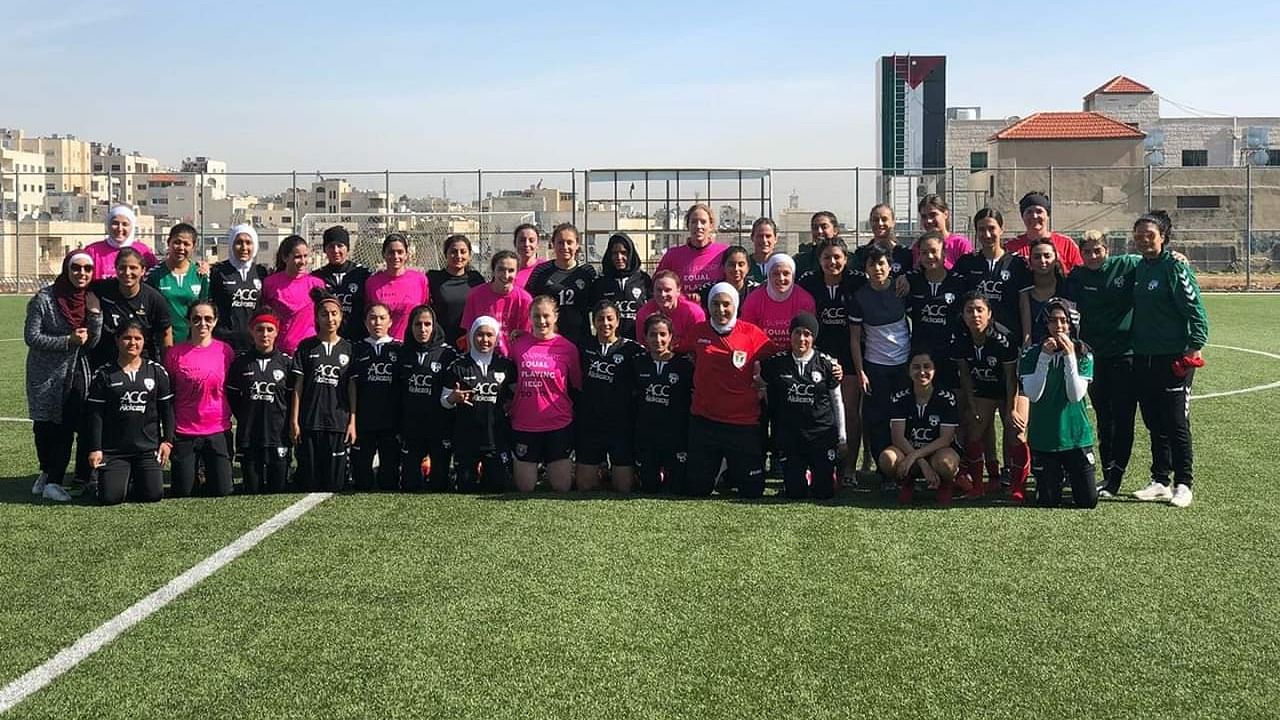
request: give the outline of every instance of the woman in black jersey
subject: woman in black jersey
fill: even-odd
[[[233,226],[227,236],[228,258],[213,265],[210,270],[209,283],[209,298],[215,305],[219,319],[214,331],[214,337],[229,344],[238,355],[253,347],[250,322],[258,306],[262,285],[268,273],[267,268],[256,261],[259,240],[255,228],[250,223]]]
[[[102,337],[112,337],[127,319],[137,319],[142,323],[146,337],[144,353],[148,359],[160,361],[163,348],[172,343],[171,327],[172,321],[168,304],[158,290],[142,282],[145,271],[144,257],[134,247],[122,247],[115,258],[115,277],[94,281],[89,288],[99,298],[103,321]],[[90,353],[91,366],[95,368],[116,360],[117,352],[112,343],[101,342]]]
[[[591,287],[590,302],[593,308],[602,300],[610,300],[617,307],[620,318],[619,336],[628,338],[636,337],[637,312],[652,295],[652,281],[648,273],[641,269],[641,262],[632,240],[626,233],[619,232],[610,236],[601,263],[601,274]]]
[[[745,247],[738,245],[732,245],[725,250],[722,257],[722,267],[724,274],[724,282],[732,286],[738,292],[739,308],[743,304],[750,293],[761,287],[762,283],[751,276],[752,266],[751,254]],[[711,309],[710,290],[716,283],[711,283],[697,289],[696,295],[701,298],[702,309],[709,314]]]
[[[912,386],[897,393],[893,398],[890,418],[892,445],[881,452],[878,462],[881,473],[899,483],[899,504],[910,504],[916,478],[924,478],[929,489],[937,491],[937,500],[940,505],[950,505],[953,495],[953,482],[958,479],[960,457],[957,451],[958,405],[953,393],[935,385],[936,369],[931,350],[920,348],[913,351],[909,364]],[[960,475],[964,490],[970,488],[967,479]]]
[[[168,373],[159,363],[145,358],[146,328],[141,320],[129,317],[120,323],[115,332],[116,359],[98,369],[91,383],[87,400],[89,464],[99,470],[98,501],[105,505],[119,504],[125,500],[132,486],[134,499],[147,502],[159,501],[163,495],[163,466],[168,460],[173,447],[175,423],[173,399]]]
[[[1052,238],[1031,239],[1028,250],[1031,285],[1020,292],[1020,309],[1022,346],[1027,347],[1042,344],[1047,337],[1046,307],[1050,298],[1065,298],[1068,294],[1067,281]]]
[[[580,237],[578,229],[570,223],[564,223],[556,226],[552,233],[553,260],[536,267],[530,277],[525,289],[535,298],[541,295],[552,296],[558,303],[558,333],[579,346],[590,339],[589,311],[590,307],[590,292],[597,276],[593,266],[579,263],[578,256]]]
[[[369,268],[350,259],[350,236],[346,228],[340,225],[328,227],[323,233],[323,251],[328,263],[311,274],[323,281],[326,289],[341,302],[344,319],[340,334],[353,343],[364,338],[365,330],[363,322],[366,284],[373,271]]]
[[[453,425],[456,413],[441,406],[440,396],[448,369],[457,357],[457,352],[446,342],[437,323],[435,311],[429,305],[419,305],[411,311],[403,346],[396,362],[394,384],[398,410],[398,425],[402,450],[400,465],[402,486],[407,492],[427,489],[437,493],[450,489],[450,470],[453,452]]]
[[[948,271],[945,264],[945,237],[939,231],[929,231],[920,236],[914,247],[919,259],[919,267],[907,275],[908,285],[907,306],[911,321],[912,346],[916,348],[927,350],[934,370],[932,382],[938,388],[952,390],[957,387],[958,379],[954,363],[949,358],[949,347],[952,333],[959,329],[959,302],[965,292],[963,284],[954,272]]]
[[[468,352],[456,357],[445,371],[439,403],[453,415],[454,443],[459,491],[500,493],[510,487],[512,479],[511,432],[508,409],[515,394],[516,368],[513,362],[499,353],[497,349],[501,325],[492,316],[480,316],[473,321],[468,336]]]
[[[643,325],[647,352],[636,356],[634,363],[636,419],[635,447],[637,468],[641,490],[647,493],[673,493],[683,486],[687,455],[688,427],[692,398],[693,365],[687,355],[673,353],[671,320],[664,315],[656,314],[648,317]]]
[[[890,269],[890,277],[895,280],[910,270],[914,264],[911,249],[898,243],[895,234],[896,220],[892,209],[888,204],[880,203],[871,208],[868,218],[868,226],[872,232],[872,239],[864,245],[857,248],[852,254],[849,265],[853,274],[864,274],[866,264],[866,256],[872,247],[879,247],[888,255]]]
[[[289,384],[292,359],[276,348],[280,322],[273,316],[265,313],[254,316],[249,323],[254,346],[235,358],[227,376],[226,391],[236,422],[235,445],[242,472],[245,493],[280,492],[285,489],[290,462],[289,405],[292,392]]]
[[[302,341],[295,352],[293,368],[294,390],[291,408],[291,431],[298,453],[300,474],[312,490],[340,492],[346,484],[348,447],[354,443],[355,429],[350,422],[348,387],[353,349],[351,343],[339,335],[343,317],[339,299],[315,289],[313,293],[316,334]]]
[[[348,393],[351,410],[349,424],[354,429],[355,441],[351,448],[352,477],[356,491],[373,490],[375,479],[373,464],[375,455],[379,462],[376,477],[377,487],[384,491],[395,491],[400,485],[401,446],[397,433],[396,413],[387,411],[395,406],[399,393],[392,380],[402,345],[389,335],[391,321],[389,309],[383,304],[376,302],[366,305],[365,319],[368,336],[353,347]]]
[[[446,238],[442,248],[445,264],[441,270],[427,270],[430,292],[430,304],[436,313],[445,342],[456,346],[467,330],[460,325],[467,296],[472,288],[485,282],[483,275],[470,267],[472,248],[470,241],[465,235],[455,234]]]
[[[608,300],[602,300],[593,309],[594,341],[580,346],[582,387],[574,403],[576,438],[576,473],[577,488],[582,491],[594,490],[598,486],[602,465],[607,461],[611,464],[610,476],[615,489],[624,493],[630,492],[634,482],[634,438],[631,430],[634,426],[634,359],[644,351],[636,342],[619,335],[620,315],[616,305]]]
[[[983,208],[974,215],[973,224],[978,242],[975,251],[961,257],[951,271],[960,279],[966,293],[980,291],[989,302],[993,315],[993,320],[1001,331],[1017,336],[1021,328],[1019,301],[1020,292],[1031,285],[1030,273],[1024,258],[1005,250],[1002,243],[1003,219],[999,212],[990,208]]]

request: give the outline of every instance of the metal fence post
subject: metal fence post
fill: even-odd
[[[578,206],[576,168],[571,168],[571,222],[577,227],[577,204]]]
[[[479,228],[478,236],[483,239],[484,233],[483,198],[483,173],[482,169],[477,169],[477,199],[476,203],[478,224]]]
[[[299,234],[299,213],[301,209],[298,202],[298,194],[297,173],[296,169],[291,172],[291,190],[293,210],[291,215],[292,225],[292,234]]]
[[[854,207],[853,228],[854,232],[853,243],[856,247],[859,241],[858,224],[861,216],[860,203],[860,179],[861,171],[860,167],[854,167],[855,176],[854,189]]]
[[[198,185],[196,189],[197,193],[197,214],[198,230],[202,246],[199,250],[202,256],[207,254],[208,245],[206,237],[205,210],[204,212],[205,180],[204,173],[200,172],[197,177]],[[152,241],[158,246],[158,238]]]
[[[1152,208],[1153,186],[1153,170],[1152,166],[1148,164],[1145,168],[1145,190],[1146,212],[1150,212]]]
[[[1051,164],[1048,168],[1048,175],[1047,182],[1048,186],[1046,191],[1051,203],[1054,196],[1053,191],[1054,181],[1054,168]],[[1048,219],[1048,223],[1050,227],[1050,230],[1053,230],[1052,214],[1050,212]]]
[[[1251,165],[1245,164],[1245,187],[1246,191],[1245,206],[1245,269],[1246,291],[1252,290],[1251,275],[1253,244],[1253,232],[1252,213],[1253,209],[1252,196],[1252,182]]]
[[[21,241],[21,223],[22,219],[21,210],[21,190],[20,183],[22,174],[15,160],[14,183],[14,197],[15,201],[14,206],[15,227],[14,238],[14,266],[15,274],[19,279],[21,275],[21,258],[22,254]]]

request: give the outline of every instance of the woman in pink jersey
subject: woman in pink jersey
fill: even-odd
[[[188,497],[195,491],[197,457],[204,470],[203,495],[226,496],[232,492],[231,446],[230,440],[231,412],[225,393],[226,376],[235,354],[227,343],[213,338],[213,331],[218,319],[217,309],[210,301],[200,300],[188,309],[190,332],[187,340],[173,346],[165,356],[165,365],[171,379],[174,397],[176,438],[170,457],[172,494],[177,497]]]
[[[944,237],[943,258],[945,268],[950,271],[960,257],[973,251],[973,244],[966,235],[951,233],[950,228],[950,216],[949,205],[940,194],[927,194],[918,202],[918,209],[921,225],[925,232],[936,231]],[[912,244],[913,268],[918,267],[920,256],[919,248]]]
[[[644,329],[647,318],[654,314],[662,314],[671,320],[670,330],[672,334],[671,343],[672,347],[682,347],[682,341],[694,327],[706,320],[706,314],[698,303],[693,302],[682,296],[679,276],[674,271],[665,269],[657,272],[654,277],[654,297],[640,308],[636,316],[637,341],[644,342]]]
[[[500,353],[509,357],[512,339],[520,334],[529,332],[531,297],[516,281],[518,270],[518,258],[516,253],[508,250],[502,250],[494,254],[490,262],[492,277],[490,282],[473,288],[467,296],[460,324],[468,329],[477,318],[487,316],[497,319],[501,326],[498,338]],[[465,350],[466,340],[465,335],[461,342]]]
[[[669,248],[664,254],[657,267],[658,272],[665,269],[674,270],[690,300],[700,303],[702,299],[696,295],[695,289],[711,285],[723,279],[722,255],[728,246],[714,241],[716,229],[715,218],[709,206],[699,203],[691,206],[685,216],[686,226],[690,235],[684,245]]]
[[[570,391],[581,389],[582,381],[579,351],[576,345],[556,332],[557,304],[551,296],[540,296],[534,299],[531,309],[531,333],[516,338],[512,344],[512,357],[517,369],[516,393],[510,411],[515,453],[515,482],[520,492],[532,492],[536,487],[538,463],[546,464],[549,484],[557,493],[571,490],[573,480],[572,463],[569,458],[574,439],[572,424],[573,408]]]
[[[772,352],[781,352],[790,349],[790,325],[792,318],[802,312],[815,313],[815,301],[809,293],[795,284],[795,264],[791,257],[783,253],[774,253],[766,264],[767,283],[764,292],[756,292],[748,296],[742,305],[741,318],[765,331],[770,340]]]
[[[382,246],[385,268],[371,276],[366,283],[366,303],[382,303],[390,310],[392,324],[390,331],[390,337],[404,337],[408,324],[410,311],[419,305],[427,303],[430,295],[429,283],[425,274],[408,266],[409,251],[407,239],[402,233],[394,232],[386,236]]]
[[[293,355],[298,345],[305,339],[316,334],[314,320],[314,306],[311,294],[312,290],[325,288],[324,280],[310,274],[310,250],[305,239],[297,235],[292,235],[285,238],[278,249],[276,259],[276,271],[264,280],[259,309],[268,308],[279,321],[278,347],[284,354]]]
[[[141,254],[147,269],[157,264],[157,258],[151,248],[135,239],[137,219],[132,209],[124,205],[115,205],[109,210],[105,221],[106,237],[89,245],[83,250],[94,262],[94,280],[115,277],[115,260],[120,247],[132,247]]]
[[[540,243],[540,236],[536,226],[528,223],[524,223],[516,227],[513,233],[513,243],[517,260],[517,270],[515,280],[515,285],[522,289],[526,288],[529,277],[535,268],[545,262],[539,255]]]

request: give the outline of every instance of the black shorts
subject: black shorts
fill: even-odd
[[[572,424],[563,428],[548,431],[532,432],[513,430],[513,453],[516,461],[532,463],[549,463],[568,459],[573,448],[574,434]]]
[[[625,422],[617,426],[600,425],[585,423],[579,423],[575,448],[576,462],[583,465],[599,465],[604,463],[607,457],[614,466],[625,467],[634,466],[635,460],[634,423]]]

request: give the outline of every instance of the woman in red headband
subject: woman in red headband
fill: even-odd
[[[279,320],[269,313],[259,313],[250,320],[249,325],[253,346],[236,357],[227,375],[227,396],[237,423],[235,442],[235,451],[242,469],[245,494],[284,491],[289,468],[291,444],[288,419],[291,395],[289,387],[290,357],[277,348],[276,343],[279,333]]]

